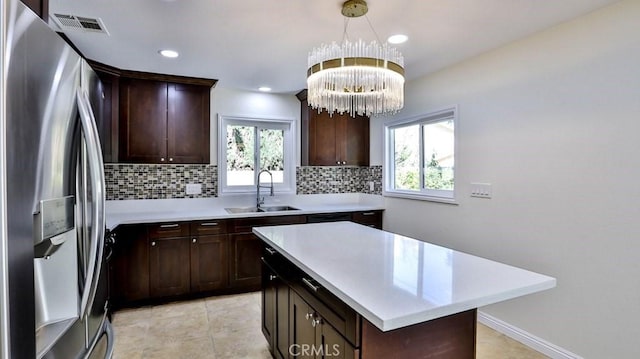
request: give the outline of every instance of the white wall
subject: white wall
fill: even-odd
[[[300,102],[293,94],[275,94],[241,91],[214,87],[211,92],[211,123],[210,127],[211,131],[211,164],[217,164],[218,130],[218,115],[249,117],[259,118],[292,119],[296,119],[296,164],[299,165],[300,149]]]
[[[459,108],[459,151],[456,158],[458,206],[400,199],[386,198],[385,229],[390,230],[557,277],[558,286],[552,290],[484,308],[485,312],[585,358],[640,358],[640,0],[626,0],[407,84],[405,109],[394,118],[404,118],[457,104]],[[372,165],[382,163],[382,124],[387,118],[372,121]],[[493,184],[493,199],[469,198],[469,182],[488,182]]]

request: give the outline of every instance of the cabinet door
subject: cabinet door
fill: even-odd
[[[210,89],[204,86],[177,84],[169,83],[168,88],[168,114],[167,121],[168,131],[167,154],[169,163],[209,163],[210,146],[209,142],[210,104]]]
[[[262,253],[262,244],[258,237],[251,233],[239,233],[230,235],[230,243],[231,247],[230,254],[231,261],[230,268],[230,287],[259,286],[261,282],[261,262],[260,258]]]
[[[310,113],[309,126],[308,148],[309,166],[334,166],[338,165],[339,157],[337,150],[337,123],[340,115],[334,114],[331,118],[326,111],[319,113],[315,110],[309,109]]]
[[[159,297],[179,295],[188,293],[190,290],[190,240],[187,236],[186,238],[159,238],[150,240],[150,264],[149,268],[150,284],[150,293],[151,297]]]
[[[167,163],[167,84],[164,82],[123,78],[120,82],[119,162],[145,163]]]
[[[331,116],[325,111],[318,113],[310,108],[309,123],[308,148],[309,166],[327,166],[346,165],[369,166],[369,118],[364,116],[353,118],[346,114],[335,114]]]
[[[113,248],[113,256],[111,262],[111,267],[112,271],[111,276],[111,295],[116,307],[128,302],[145,299],[149,298],[149,252],[146,228],[143,224],[135,226],[125,226],[120,228],[116,236],[116,241]]]
[[[289,286],[279,278],[275,278],[276,293],[276,312],[275,333],[276,337],[274,341],[274,354],[277,359],[284,359],[289,357],[289,303],[290,293]]]
[[[323,322],[316,330],[316,346],[320,351],[317,356],[318,358],[354,359],[358,357],[355,348],[348,342],[330,325]]]
[[[261,321],[262,331],[268,343],[272,354],[275,350],[276,332],[277,302],[277,286],[275,281],[277,278],[276,274],[267,266],[263,262],[262,267],[262,286],[261,301],[262,305],[261,316]]]
[[[119,77],[102,72],[96,71],[102,83],[103,89],[102,118],[96,118],[96,123],[103,155],[103,159],[105,163],[118,162],[118,129],[119,99]]]
[[[228,240],[227,235],[209,235],[203,236],[193,237],[191,241],[191,253],[190,257],[191,271],[191,292],[202,292],[226,287],[228,280],[228,269],[227,258],[228,254],[227,245]]]
[[[289,332],[289,342],[291,346],[291,350],[289,354],[297,358],[315,358],[315,352],[316,330],[312,323],[314,312],[304,300],[293,291],[290,291]]]
[[[358,116],[354,118],[348,116],[341,118],[342,122],[341,131],[337,132],[342,135],[338,141],[342,150],[342,151],[340,156],[345,165],[365,166],[369,166],[369,151],[370,147],[369,140],[369,118],[364,116]]]

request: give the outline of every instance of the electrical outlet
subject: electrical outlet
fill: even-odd
[[[188,195],[192,195],[201,194],[202,192],[202,185],[200,184],[187,184],[186,187],[186,194]]]
[[[373,181],[369,181],[369,191],[372,192],[375,190],[374,182]]]
[[[490,199],[492,196],[492,187],[490,183],[471,183],[471,197],[485,198]]]

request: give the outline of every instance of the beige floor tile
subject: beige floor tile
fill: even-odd
[[[163,305],[116,312],[113,322],[116,339],[114,359],[179,359],[183,358],[198,359],[267,359],[271,357],[268,351],[268,345],[261,331],[261,293],[242,294],[212,297],[198,300],[172,303]],[[502,334],[478,323],[477,352],[477,359],[543,359],[547,357]]]

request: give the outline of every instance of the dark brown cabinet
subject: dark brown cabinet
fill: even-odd
[[[208,221],[199,221],[191,222],[190,229],[191,237],[191,252],[190,261],[191,271],[191,291],[195,293],[203,292],[226,288],[228,285],[228,248],[227,221],[221,220],[212,220]]]
[[[346,114],[341,115],[336,113],[330,116],[326,111],[319,112],[308,107],[306,89],[296,94],[301,103],[301,166],[337,166],[341,165],[358,166],[369,166],[369,140],[370,136],[369,129],[369,118],[364,116],[351,117]]]
[[[210,151],[209,136],[210,111],[209,106],[210,88],[206,86],[173,83],[162,81],[132,78],[121,78],[119,90],[119,162],[144,163],[209,163],[209,155]]]
[[[289,325],[288,321],[289,303],[289,288],[283,280],[279,277],[267,266],[263,264],[262,301],[262,331],[269,344],[273,356],[277,359],[289,358],[289,336],[288,331]]]
[[[47,0],[21,0],[24,4],[32,10],[42,19],[46,22],[48,21],[49,1]]]
[[[177,296],[189,293],[190,289],[190,268],[189,264],[190,246],[188,237],[180,238],[166,238],[150,239],[150,246],[149,275],[150,281],[149,292],[151,298]]]
[[[318,113],[310,109],[309,122],[308,147],[309,166],[334,166],[338,165],[369,166],[369,118],[361,116],[353,118],[345,114],[342,115],[334,113],[331,117],[326,111]]]
[[[260,288],[261,278],[261,264],[260,259],[262,252],[262,243],[258,237],[250,231],[253,227],[267,225],[276,225],[306,223],[306,216],[292,215],[294,216],[276,216],[249,218],[236,219],[231,222],[232,223],[229,238],[230,248],[230,286],[252,288],[256,290]]]
[[[115,306],[119,306],[123,303],[138,301],[149,297],[149,250],[147,233],[145,225],[127,225],[118,227],[116,235],[116,242],[113,248],[113,257],[111,263],[111,296]]]
[[[231,248],[230,255],[231,261],[230,286],[235,287],[256,286],[260,284],[261,273],[260,258],[262,250],[262,245],[260,240],[252,233],[230,234],[230,242]]]
[[[383,216],[382,210],[374,210],[370,211],[353,212],[351,215],[351,221],[378,229],[382,229],[382,214]]]
[[[307,358],[323,358],[328,357],[342,359],[349,359],[359,358],[356,349],[347,341],[342,337],[338,331],[334,328],[310,305],[295,292],[290,292],[290,320],[289,324],[290,332],[290,342],[293,348],[298,352],[296,357]]]

